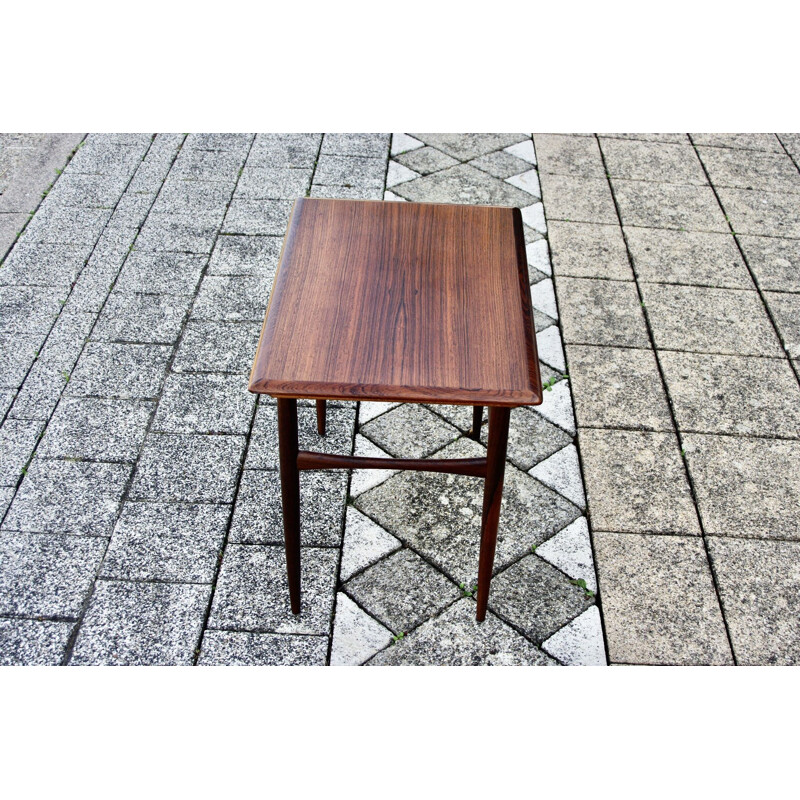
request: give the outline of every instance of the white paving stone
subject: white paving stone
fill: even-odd
[[[359,419],[359,425],[363,424],[388,411],[396,407],[401,404],[394,402],[369,402],[365,401],[360,403],[358,419]]]
[[[585,508],[585,498],[577,451],[574,445],[570,444],[530,469],[529,474],[549,486],[580,507]]]
[[[554,319],[558,319],[558,313],[552,278],[548,278],[538,282],[531,287],[531,297],[533,307],[538,310]]]
[[[549,391],[544,390],[542,405],[532,407],[546,419],[574,435],[575,431],[575,424],[572,405],[571,394],[567,380],[562,380],[554,385]]]
[[[399,196],[389,190],[386,190],[383,197],[384,201],[398,201],[407,202],[405,198]]]
[[[352,472],[350,491],[351,496],[356,497],[369,489],[378,485],[397,472],[396,470],[366,469],[357,469]],[[391,456],[364,436],[357,434],[355,438],[354,455],[358,456],[388,458]]]
[[[566,369],[564,352],[561,339],[560,331],[556,325],[552,325],[536,334],[538,352],[540,360],[557,370],[562,372]]]
[[[393,133],[391,143],[391,155],[393,156],[425,146],[423,142],[405,133]]]
[[[506,179],[506,182],[529,193],[537,198],[541,198],[541,192],[537,169],[532,169]]]
[[[549,248],[547,240],[542,239],[526,245],[526,251],[529,268],[534,268],[548,275],[552,275],[552,269],[549,254]]]
[[[533,143],[532,139],[528,139],[505,148],[505,151],[516,157],[529,162],[535,166],[537,162]]]
[[[338,592],[330,664],[334,666],[356,666],[361,664],[391,642],[392,635],[390,631],[363,611],[344,593]]]
[[[594,592],[598,591],[594,567],[587,518],[582,516],[577,519],[557,534],[539,546],[536,550],[536,555],[547,561],[574,579],[584,579],[588,589]]]
[[[599,611],[597,606],[592,606],[577,618],[554,634],[542,644],[542,649],[559,660],[566,665],[581,666],[603,666],[607,665]]]
[[[547,230],[544,214],[543,204],[539,202],[521,209],[522,218],[524,223],[539,233],[546,234]]]
[[[342,581],[346,581],[357,571],[377,561],[384,556],[401,547],[401,542],[352,506],[347,506],[346,521],[340,575]]]
[[[420,177],[420,173],[410,169],[399,163],[394,161],[390,161],[388,167],[386,182],[386,187],[392,187],[415,178]]]

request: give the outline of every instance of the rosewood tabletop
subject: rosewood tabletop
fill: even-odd
[[[513,407],[541,403],[542,395],[532,318],[522,219],[518,208],[305,198],[295,201],[250,380],[250,390],[283,398],[313,398],[441,403]]]

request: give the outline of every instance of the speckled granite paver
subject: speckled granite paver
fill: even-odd
[[[527,132],[502,134],[174,134],[88,135],[0,267],[0,339],[7,354],[1,376],[0,538],[4,555],[0,569],[0,662],[13,664],[589,664],[606,663],[572,412],[533,140]],[[485,625],[473,622],[482,484],[469,477],[385,471],[307,473],[302,479],[303,614],[290,614],[285,577],[274,400],[248,394],[247,381],[293,198],[303,196],[515,205],[522,208],[547,402],[539,408],[514,410],[493,597]],[[301,446],[330,452],[431,458],[485,453],[486,424],[479,443],[468,438],[472,409],[430,405],[336,403],[329,406],[327,438],[316,434],[313,408],[300,404]],[[618,259],[613,276],[631,281],[621,235],[602,244]],[[577,277],[584,277],[586,259],[573,250]],[[561,159],[569,165],[580,155],[565,147]],[[609,215],[608,190],[596,202]]]

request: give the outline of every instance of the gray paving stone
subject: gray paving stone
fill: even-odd
[[[800,174],[789,156],[784,153],[752,152],[744,154],[740,151],[715,147],[699,147],[698,151],[714,185],[718,187],[727,187],[796,193],[800,191]]]
[[[711,188],[707,186],[698,186],[623,180],[614,178],[612,182],[622,221],[625,226],[720,232],[729,232],[728,225]]]
[[[110,536],[124,490],[131,472],[131,465],[122,464],[61,461],[35,458],[19,488],[3,523],[2,529],[52,533],[70,533],[96,537]]]
[[[586,518],[582,516],[545,542],[536,548],[536,556],[543,559],[557,568],[571,579],[584,580],[589,591],[597,593],[597,584],[588,525]]]
[[[390,141],[390,134],[386,133],[326,133],[323,138],[321,150],[322,154],[331,154],[355,156],[385,157],[388,153]]]
[[[799,195],[782,192],[752,191],[744,189],[735,189],[720,187],[717,191],[735,234],[751,234],[765,236],[800,238],[800,199]]]
[[[213,436],[170,434],[151,434],[146,440],[139,459],[135,476],[129,494],[130,500],[145,500],[191,502],[229,503],[233,501],[240,463],[246,440],[244,436],[222,435]]]
[[[230,531],[230,541],[251,544],[282,544],[284,540],[280,477],[277,471],[245,470],[242,476]],[[300,481],[301,525],[301,542],[303,546],[338,547],[342,541],[342,524],[347,487],[347,473],[339,470],[303,472]]]
[[[0,332],[0,348],[3,354],[3,358],[0,362],[0,386],[15,388],[21,385],[33,362],[45,338],[45,332],[35,335],[21,335],[14,332]]]
[[[329,406],[326,413],[326,434],[323,438],[317,432],[315,407],[300,407],[298,409],[298,440],[300,449],[333,454],[349,455],[352,446],[355,411],[353,407],[338,408]],[[278,448],[277,407],[262,402],[258,409],[249,446],[245,468],[250,469],[278,469]]]
[[[23,474],[23,470],[33,454],[44,426],[41,422],[28,420],[10,419],[5,421],[0,429],[0,486],[16,486]]]
[[[767,237],[739,236],[738,241],[760,288],[767,291],[800,292],[800,241]]]
[[[439,616],[425,623],[393,646],[384,650],[368,662],[370,666],[431,665],[469,666],[490,665],[514,666],[529,665],[544,666],[557,664],[523,637],[489,612],[482,623],[475,622],[475,605],[473,601],[465,599],[456,603]]]
[[[117,175],[127,177],[132,176],[147,151],[147,147],[140,144],[133,146],[123,146],[113,142],[98,140],[87,140],[70,161],[68,167],[68,174],[78,173],[100,175]]]
[[[208,627],[291,634],[296,633],[327,635],[332,617],[338,552],[328,548],[303,548],[301,557],[302,612],[296,616],[291,612],[286,572],[284,547],[278,546],[238,545],[232,544],[226,548],[215,592]]]
[[[68,245],[95,244],[111,215],[110,209],[62,207],[43,203],[35,215],[28,224],[20,240],[27,244],[44,243]]]
[[[382,560],[350,580],[346,585],[347,592],[385,626],[397,634],[413,629],[454,601],[461,594],[456,586],[412,551],[407,549],[402,549]]]
[[[548,233],[552,255],[553,272],[558,276],[593,277],[620,280],[634,280],[623,238],[619,227],[615,225],[598,225],[583,223],[573,223],[553,220],[549,222]]]
[[[68,290],[52,287],[0,286],[0,332],[12,332],[32,335],[48,333],[62,307],[62,303],[66,298]]]
[[[219,182],[232,187],[245,160],[245,153],[232,151],[212,151],[187,148],[180,151],[170,172],[170,179],[176,178],[186,180]]]
[[[308,133],[293,133],[289,134],[257,134],[247,160],[247,166],[251,165],[300,168],[314,166],[320,146],[322,134]]]
[[[91,249],[87,246],[77,246],[42,244],[27,244],[19,242],[0,267],[0,285],[54,286],[69,289],[84,266]]]
[[[0,563],[4,564],[0,576],[0,612],[4,615],[22,615],[32,617],[77,617],[91,586],[105,548],[105,540],[56,534],[43,535],[4,531],[0,535]]]
[[[387,530],[418,551],[459,583],[473,584],[477,577],[483,492],[483,480],[476,478],[443,474],[400,472],[375,488],[360,495],[355,502],[357,508]],[[510,464],[506,468],[495,561],[495,572],[547,539],[579,516],[579,509],[556,493]],[[470,440],[463,439],[436,454],[442,458],[461,458],[480,457],[486,450]]]
[[[800,539],[800,473],[797,468],[800,451],[800,442],[770,439],[689,434],[683,439],[700,513],[707,534],[712,536],[757,537],[772,539]]]
[[[689,140],[685,133],[601,133],[600,136],[606,138],[615,138],[658,142],[679,143],[685,143]],[[590,134],[579,134],[582,135],[592,135]]]
[[[96,318],[95,314],[77,312],[73,313],[65,310],[62,311],[50,332],[44,345],[39,352],[38,361],[49,365],[53,365],[65,369],[71,369],[77,360],[83,348],[84,342],[91,330]]]
[[[101,576],[129,580],[161,580],[194,583],[211,583],[215,576],[219,553],[222,547],[230,514],[230,507],[226,505],[191,505],[168,503],[128,503],[124,505],[115,527],[101,570]]]
[[[573,222],[601,223],[615,225],[619,222],[607,179],[587,178],[558,175],[548,175],[544,173],[541,176],[542,196],[548,220],[563,220]]]
[[[422,406],[411,404],[404,404],[361,426],[360,433],[368,438],[391,455],[397,457],[424,458],[456,438],[458,431]]]
[[[386,158],[373,158],[357,156],[344,156],[327,154],[323,152],[319,157],[314,175],[314,183],[331,186],[346,186],[383,187],[386,168]]]
[[[699,534],[700,529],[675,434],[618,430],[581,429],[578,439],[583,462],[584,477],[593,529],[623,532]]]
[[[114,286],[115,293],[126,294],[139,293],[163,294],[172,296],[193,295],[197,287],[206,260],[206,256],[174,253],[156,253],[133,251],[126,260]]]
[[[609,656],[613,663],[682,665],[731,664],[732,658],[718,601],[702,542],[694,537],[662,536],[595,532],[594,537]]]
[[[86,143],[102,143],[136,147],[149,147],[153,139],[153,134],[147,133],[92,133],[87,136]]]
[[[529,408],[521,407],[513,410],[510,417],[509,435],[507,453],[507,459],[520,469],[526,471],[573,441],[569,434],[544,419]],[[488,425],[484,425],[481,434],[481,440],[484,445],[488,445]]]
[[[569,350],[570,364],[570,380],[578,425],[582,427],[625,428],[660,431],[669,431],[674,429],[655,358],[651,350],[577,345],[572,345]]]
[[[0,619],[0,666],[56,666],[60,664],[74,623],[18,619]]]
[[[0,388],[0,418],[5,418],[7,411],[11,406],[17,394],[17,390],[10,388]]]
[[[5,213],[0,213],[0,258],[4,258],[7,252],[19,241],[19,237],[30,217],[27,213]]]
[[[134,193],[126,191],[116,206],[109,222],[109,226],[137,228],[142,225],[150,212],[156,197],[156,193]]]
[[[176,342],[181,332],[182,325],[191,301],[191,296],[174,296],[154,294],[137,294],[112,292],[109,296],[92,334],[92,340],[97,341],[171,344]]]
[[[235,234],[277,236],[284,235],[293,205],[293,201],[287,200],[243,200],[235,199],[231,202],[222,227],[222,233]]]
[[[264,320],[272,282],[260,276],[211,276],[205,275],[192,310],[192,318],[225,321],[250,320],[260,322]]]
[[[201,636],[204,617],[211,589],[207,586],[175,584],[107,581],[99,580],[97,584],[76,640],[70,665],[191,665]]]
[[[777,136],[785,148],[796,161],[800,155],[800,134],[796,133],[782,133]]]
[[[216,434],[249,434],[256,396],[247,391],[247,383],[243,376],[206,374],[190,375],[173,373],[167,378],[152,427],[154,432]]]
[[[588,178],[605,178],[606,172],[597,141],[594,137],[580,137],[536,134],[535,141],[539,168],[542,173]]]
[[[771,133],[692,133],[691,137],[695,144],[719,147],[750,150],[760,150],[776,152],[781,152],[780,143],[775,135]]]
[[[198,665],[203,666],[322,666],[326,663],[328,644],[327,636],[291,635],[207,630],[204,635]]]
[[[310,193],[310,197],[321,198],[349,199],[366,200],[382,200],[384,195],[383,187],[346,186],[332,186],[313,184]]]
[[[775,323],[784,346],[790,358],[800,358],[800,295],[774,292],[765,292],[764,296]]]
[[[143,344],[122,344],[90,342],[86,346],[70,378],[64,393],[70,396],[93,396],[125,398],[151,398],[157,396],[163,382],[166,365],[172,351],[170,346]]]
[[[593,602],[582,588],[571,584],[567,576],[535,555],[529,555],[514,564],[493,579],[489,599],[490,608],[503,619],[513,624],[538,644],[585,611]]]
[[[425,146],[398,155],[393,160],[423,175],[429,174],[459,164],[458,160],[432,147]],[[531,165],[508,154],[495,152],[494,156],[506,156],[508,160],[518,161],[523,165],[517,172],[522,172]],[[483,170],[498,177],[508,177],[505,175],[497,175],[489,169]],[[475,162],[474,166],[481,168],[481,164]],[[484,155],[484,159],[491,158]]]
[[[221,221],[232,195],[232,188],[229,184],[205,180],[186,180],[170,177],[163,185],[152,208],[153,214],[172,214],[185,215],[200,214]]]
[[[69,172],[60,177],[48,194],[48,205],[80,207],[81,208],[114,208],[122,196],[128,183],[129,176],[125,174],[97,175],[89,175]]]
[[[711,559],[717,577],[723,607],[737,661],[741,665],[796,665],[800,663],[800,547],[798,542],[742,540],[723,538],[711,538],[708,543]]]
[[[165,252],[189,252],[201,254],[211,254],[222,217],[220,213],[198,212],[193,214],[150,214],[135,242],[136,249],[142,251]]]
[[[358,607],[346,594],[339,592],[337,595],[335,621],[333,633],[330,662],[332,666],[358,666],[392,642],[392,635],[390,631]]]
[[[110,242],[105,246],[99,243],[87,265],[82,271],[76,282],[64,309],[76,313],[95,313],[101,310],[127,255],[136,235],[136,229],[126,229],[119,231],[123,236],[119,242]]]
[[[649,348],[649,339],[638,295],[634,283],[626,282],[563,277],[558,280],[556,286],[561,317],[563,339],[567,343],[574,343]]]
[[[59,404],[36,453],[42,458],[65,458],[92,459],[108,461],[135,461],[146,432],[147,426],[155,406],[152,401],[65,397]]]
[[[651,181],[675,184],[707,185],[708,181],[694,148],[689,142],[677,144],[603,138],[600,141],[610,177],[630,180]]]
[[[184,148],[191,149],[233,151],[237,153],[247,152],[253,140],[253,134],[245,133],[191,133],[186,137]]]
[[[274,277],[282,245],[282,239],[278,236],[247,236],[225,235],[218,238],[208,266],[207,275],[247,275],[260,276],[271,282]]]
[[[733,237],[728,234],[629,227],[624,230],[639,280],[649,282],[701,285],[719,287],[753,289],[753,284]]]
[[[432,146],[461,161],[466,161],[487,153],[507,147],[530,138],[529,134],[515,133],[413,133],[412,136],[428,145]]]
[[[756,292],[702,287],[642,284],[641,289],[654,339],[657,348],[737,355],[755,355],[780,357],[783,353],[760,298]]]
[[[177,372],[203,371],[237,373],[249,373],[254,359],[261,327],[258,323],[228,323],[190,320],[187,324],[173,364],[173,370]]]
[[[526,207],[537,201],[534,196],[469,165],[461,164],[399,185],[393,188],[396,193],[411,201],[460,203]]]
[[[239,179],[234,197],[238,199],[252,200],[267,199],[293,199],[305,196],[310,186],[312,173],[312,169],[298,169],[246,166]]]
[[[752,436],[779,436],[800,439],[800,388],[788,361],[763,358],[671,352],[662,352],[660,357],[677,422],[682,431]]]
[[[36,361],[33,365],[21,389],[14,399],[14,403],[9,412],[9,417],[17,419],[38,419],[46,422],[50,417],[58,402],[65,387],[65,381],[60,368]]]

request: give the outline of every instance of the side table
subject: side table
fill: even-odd
[[[485,478],[477,593],[477,621],[485,619],[493,566],[502,495],[510,411],[511,407],[540,404],[542,391],[533,326],[522,216],[517,208],[306,198],[295,201],[250,378],[249,390],[277,398],[280,467],[286,559],[292,612],[300,613],[300,471],[307,470],[362,468],[419,470],[477,476]],[[392,459],[334,455],[298,450],[297,398],[316,399],[318,430],[324,434],[326,400],[390,401],[473,405],[473,438],[478,439],[484,405],[490,407],[487,457],[466,459]]]

